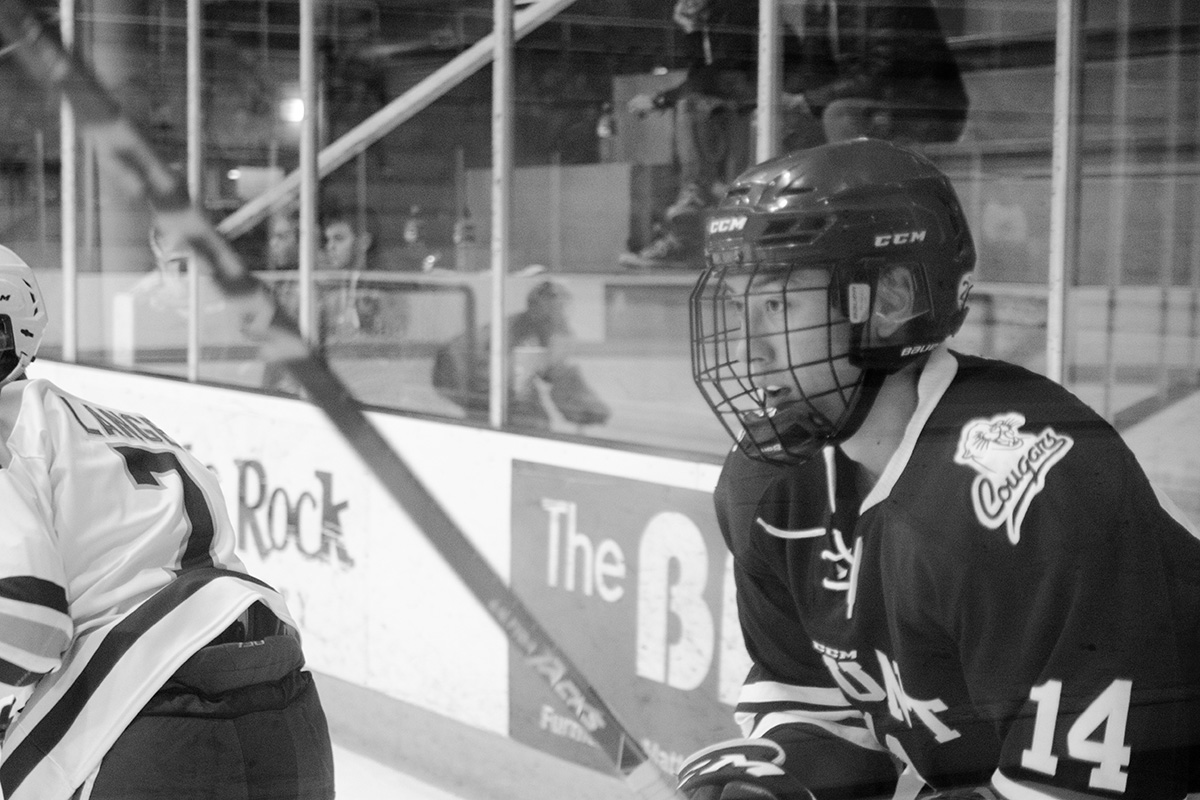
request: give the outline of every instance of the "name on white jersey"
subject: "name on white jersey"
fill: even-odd
[[[62,400],[76,421],[88,435],[103,438],[111,438],[116,437],[165,444],[181,449],[184,449],[144,415],[122,412],[91,405],[80,401],[73,403],[64,397]]]

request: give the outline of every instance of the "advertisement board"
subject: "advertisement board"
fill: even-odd
[[[38,373],[88,401],[145,414],[217,473],[238,539],[238,554],[252,573],[281,590],[301,628],[308,665],[317,671],[597,769],[610,769],[540,675],[517,663],[502,631],[437,554],[424,535],[317,410],[302,401],[95,368],[38,361]],[[729,561],[715,522],[711,496],[720,466],[375,412],[370,417],[497,572],[513,587],[636,737],[667,770],[696,747],[735,735],[731,708],[748,665],[736,622]]]
[[[164,379],[39,361],[37,373],[90,402],[143,414],[197,456],[219,478],[228,514],[238,538],[237,553],[250,572],[280,590],[300,627],[307,664],[315,670],[490,731],[504,733],[507,725],[506,639],[478,602],[469,595],[414,523],[389,496],[326,419],[308,403]],[[450,470],[438,463],[445,446],[458,451],[451,426],[382,417],[375,420],[394,440],[405,441],[422,478],[477,537],[480,548],[495,563],[508,563],[507,538],[479,524],[473,513],[477,507],[493,521],[507,501],[507,483],[493,478],[504,462],[482,457],[472,462],[484,471],[466,476],[476,503],[463,500],[464,469]]]
[[[737,622],[730,557],[718,532],[711,492],[515,459],[513,463],[511,575],[514,589],[616,714],[664,770],[674,771],[684,756],[705,745],[740,734],[732,720],[733,705],[749,664]],[[517,661],[521,656],[510,650],[510,736],[531,746],[596,769],[610,769],[572,713],[548,690],[545,682]]]

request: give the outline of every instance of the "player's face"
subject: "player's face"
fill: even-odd
[[[335,222],[325,227],[325,251],[328,262],[328,268],[335,270],[349,270],[355,267],[356,249],[356,236],[350,225],[345,222]]]
[[[739,374],[758,391],[760,400],[766,407],[778,407],[805,399],[827,416],[835,419],[844,409],[841,388],[855,384],[859,371],[848,362],[850,328],[848,320],[829,303],[828,292],[830,275],[827,270],[801,270],[786,275],[732,276],[725,278],[724,289],[726,324],[737,341],[731,354],[737,359]]]

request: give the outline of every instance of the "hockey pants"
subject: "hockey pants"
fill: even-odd
[[[74,796],[81,800],[328,800],[334,796],[332,751],[326,721],[311,674],[303,669],[303,656],[295,633],[287,629],[259,640],[239,622],[188,660],[154,696],[120,736],[91,777]]]

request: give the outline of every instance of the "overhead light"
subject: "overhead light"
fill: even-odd
[[[279,102],[278,111],[279,117],[282,121],[290,123],[299,123],[303,121],[305,117],[305,108],[303,99],[298,97],[288,97],[283,99]]]

